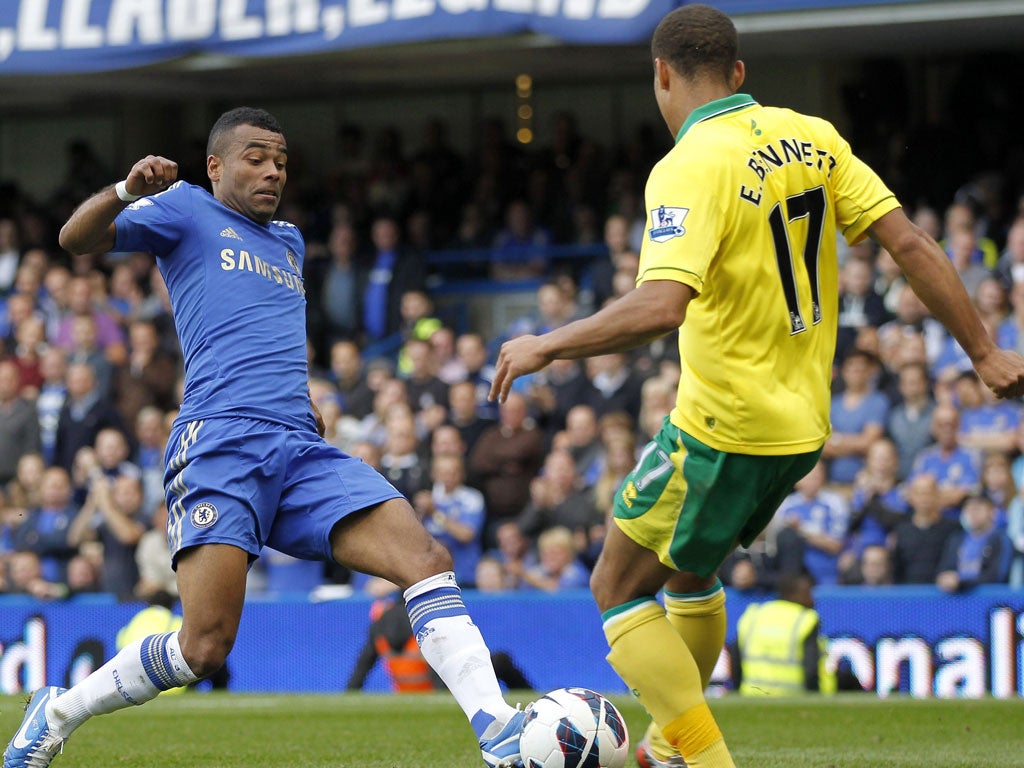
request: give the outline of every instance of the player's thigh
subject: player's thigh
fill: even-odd
[[[183,622],[181,632],[183,652],[194,657],[210,655],[217,657],[227,654],[235,640],[244,602],[249,555],[245,550],[226,544],[208,544],[189,548],[179,554],[177,565],[177,583],[182,606]]]
[[[637,543],[616,526],[612,525],[608,529],[602,549],[591,578],[591,588],[599,610],[603,612],[636,599],[657,594],[673,571],[661,562],[655,552]]]
[[[293,450],[284,491],[277,517],[265,543],[277,550],[305,559],[333,559],[355,570],[389,577],[380,572],[382,564],[405,555],[406,559],[430,546],[433,540],[422,527],[407,501],[382,475],[361,460],[350,456],[312,436],[299,450]]]
[[[738,542],[748,545],[767,524],[778,505],[797,481],[812,468],[820,452],[782,457],[733,454],[714,449],[683,432],[666,420],[664,426],[644,450],[638,464],[626,478],[615,500],[614,516],[617,526],[633,541],[655,553],[661,563],[674,570],[694,574],[692,583],[700,585],[712,578],[720,565]]]
[[[426,531],[416,516],[410,504],[403,498],[395,498],[343,519],[335,526],[331,536],[335,560],[355,570],[382,577],[404,589],[426,578],[452,569],[452,559],[447,550]]]

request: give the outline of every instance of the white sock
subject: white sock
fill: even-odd
[[[108,713],[134,705],[140,705],[155,698],[161,691],[190,684],[198,679],[182,658],[177,631],[148,637],[125,646],[116,656],[86,678],[63,694],[49,701],[46,710],[46,717],[52,731],[66,737],[91,716]]]
[[[424,658],[441,678],[462,708],[479,738],[486,733],[496,732],[517,711],[505,702],[490,659],[490,653],[479,630],[473,623],[462,600],[453,572],[446,572],[426,579],[409,588],[404,595],[414,633]]]

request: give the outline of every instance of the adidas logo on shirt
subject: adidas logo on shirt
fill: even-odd
[[[242,239],[235,231],[232,227],[228,227],[220,232],[220,236],[224,237],[242,240]]]

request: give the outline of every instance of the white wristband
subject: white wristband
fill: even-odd
[[[139,199],[143,196],[129,193],[126,188],[126,180],[122,180],[117,182],[114,188],[117,196],[121,201],[130,203]]]

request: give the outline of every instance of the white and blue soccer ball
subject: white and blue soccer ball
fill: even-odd
[[[520,750],[525,768],[621,768],[625,765],[629,751],[629,739],[625,721],[614,705],[603,696],[589,689],[576,687],[554,690],[534,702],[527,711],[521,735]]]

